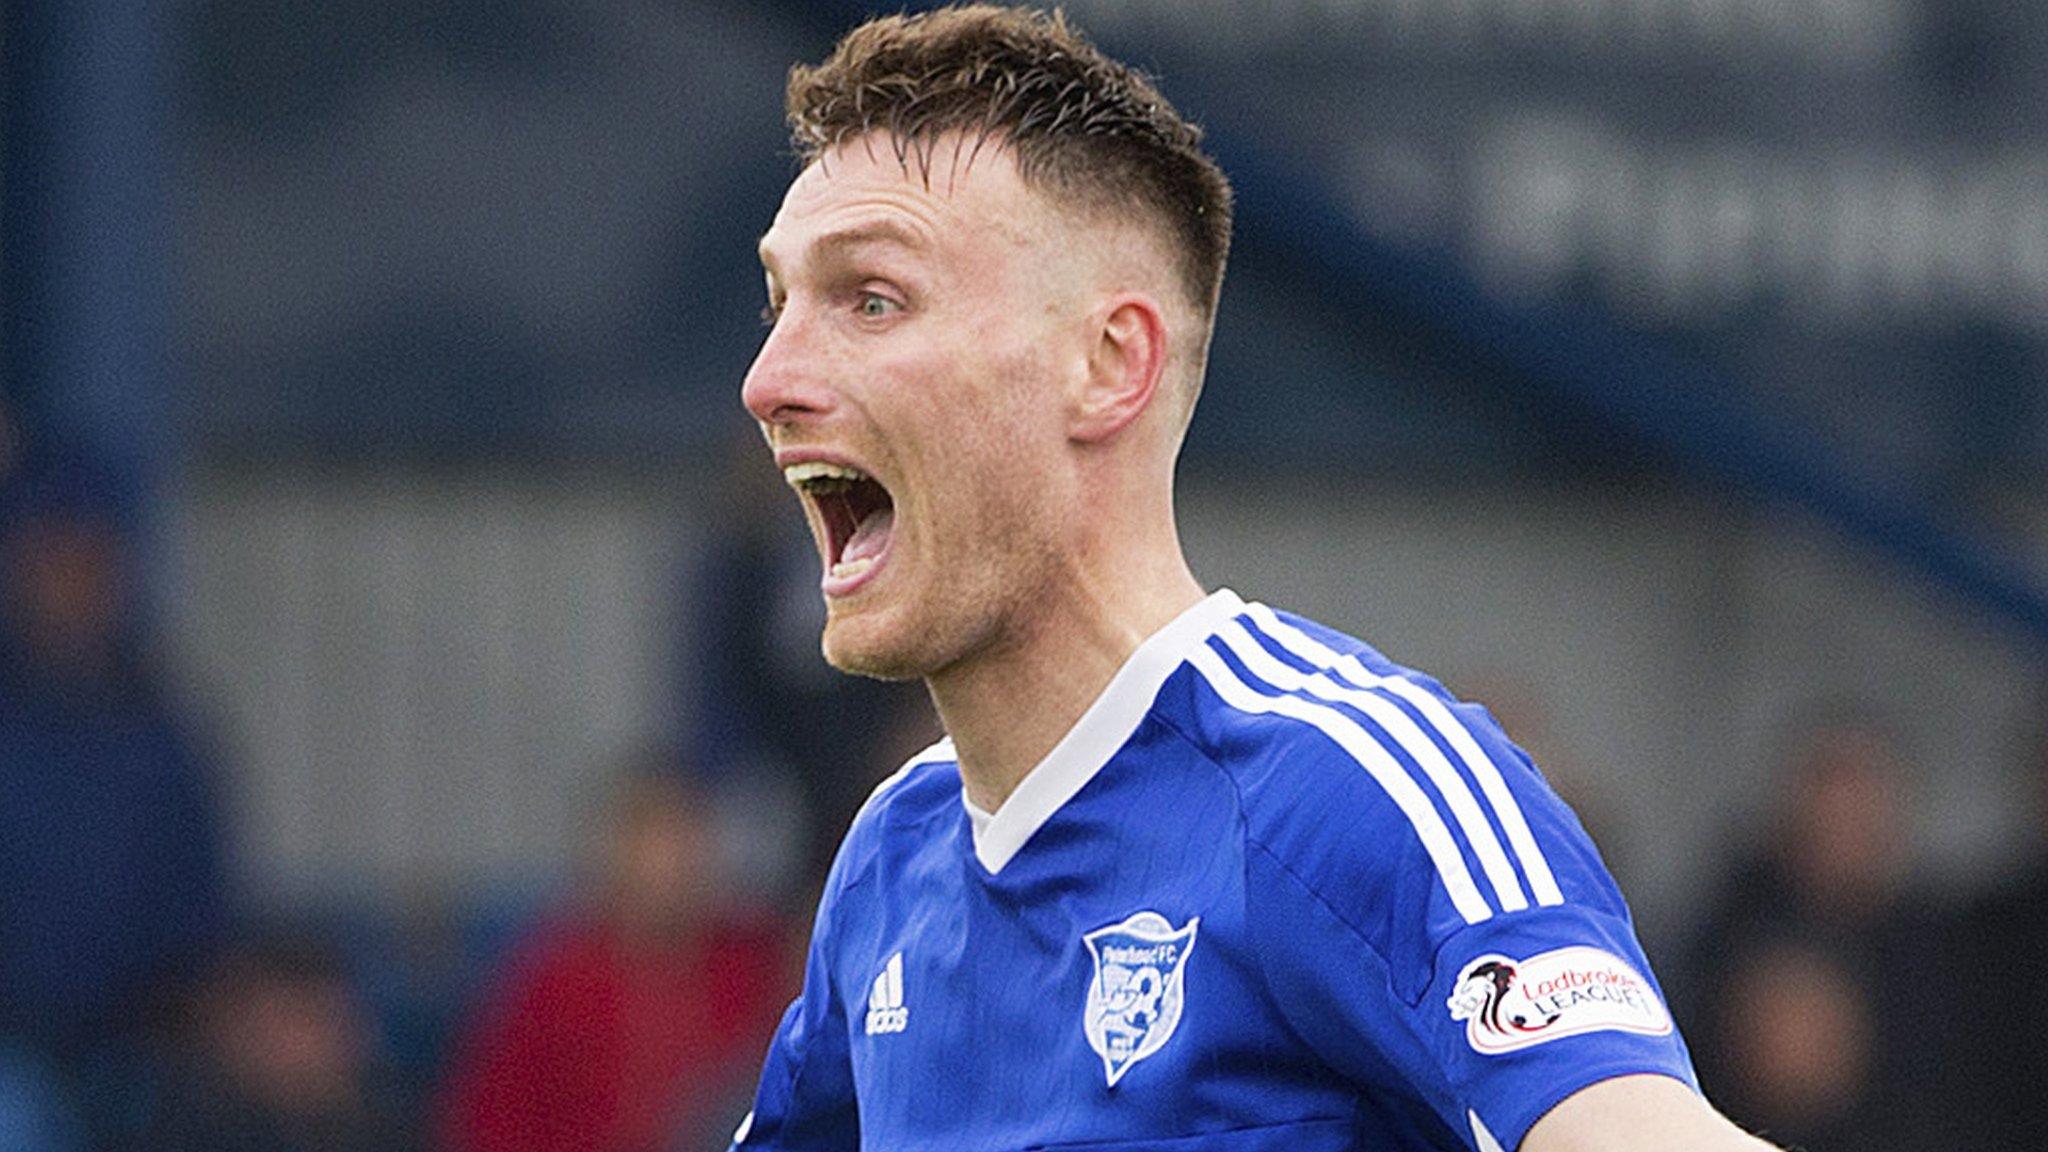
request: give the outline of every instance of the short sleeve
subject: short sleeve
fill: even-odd
[[[1442,1076],[1450,1095],[1488,1129],[1504,1148],[1515,1148],[1535,1121],[1578,1090],[1613,1077],[1645,1073],[1665,1074],[1699,1089],[1687,1052],[1627,921],[1568,904],[1506,916],[1467,929],[1445,942],[1435,957],[1429,989],[1411,1012],[1411,1023],[1430,1058],[1422,1067]]]
[[[1486,918],[1436,938],[1402,958],[1384,955],[1339,907],[1269,851],[1255,848],[1251,866],[1267,978],[1283,1014],[1318,1054],[1394,1120],[1449,1130],[1476,1152],[1513,1151],[1536,1120],[1578,1090],[1612,1077],[1643,1073],[1668,1074],[1698,1089],[1689,1057],[1625,915],[1586,905],[1535,906]]]

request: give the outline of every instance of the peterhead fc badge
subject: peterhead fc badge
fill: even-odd
[[[1102,1059],[1108,1084],[1113,1087],[1131,1066],[1160,1050],[1174,1034],[1185,1010],[1185,970],[1195,942],[1199,916],[1176,931],[1165,917],[1153,911],[1141,911],[1118,923],[1086,934],[1083,939],[1094,961],[1094,974],[1088,990],[1083,1029],[1092,1048]]]

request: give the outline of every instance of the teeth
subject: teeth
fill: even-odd
[[[821,461],[813,461],[789,465],[783,469],[786,482],[793,486],[800,486],[819,481],[862,481],[870,479],[866,474],[854,468]]]
[[[849,561],[841,561],[833,564],[829,575],[841,579],[850,579],[863,573],[874,566],[876,562],[875,558],[870,557]]]

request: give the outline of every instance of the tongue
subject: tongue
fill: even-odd
[[[862,519],[841,551],[840,559],[842,563],[878,557],[885,549],[893,524],[893,508],[884,507],[872,511]]]

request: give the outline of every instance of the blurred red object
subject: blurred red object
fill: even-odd
[[[457,1048],[440,1115],[440,1144],[454,1152],[654,1152],[691,1145],[737,1120],[777,1014],[789,996],[786,932],[769,916],[726,908],[711,828],[693,794],[674,779],[647,778],[630,783],[616,809],[602,850],[604,874],[598,897],[554,918],[518,949]]]

